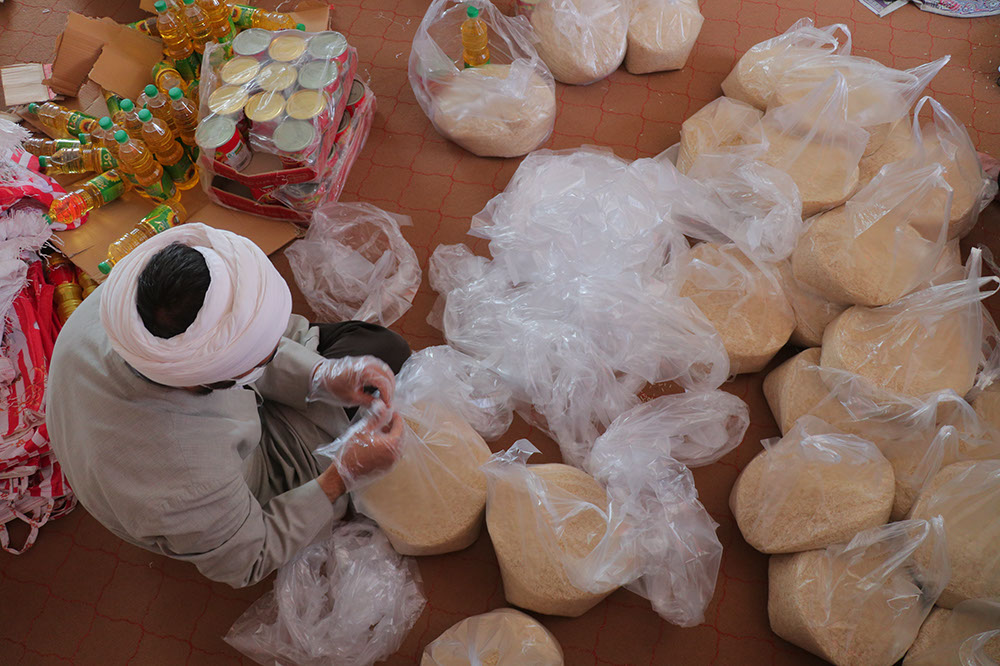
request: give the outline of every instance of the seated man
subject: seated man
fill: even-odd
[[[346,483],[393,464],[403,420],[391,410],[394,376],[411,351],[401,337],[383,328],[359,322],[310,327],[303,318],[292,314],[290,289],[265,255],[251,240],[193,222],[164,232],[142,244],[115,267],[105,284],[80,306],[62,330],[54,350],[48,386],[46,419],[53,449],[82,505],[100,522],[126,542],[195,564],[206,577],[237,587],[254,584],[279,567],[344,514]],[[358,405],[373,405],[373,415],[350,428],[339,464],[321,465],[312,452],[316,447],[333,441],[346,431],[350,414]]]

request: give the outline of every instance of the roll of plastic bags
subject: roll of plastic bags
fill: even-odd
[[[697,39],[704,21],[696,0],[636,0],[631,4],[625,64],[627,70],[633,74],[642,74],[660,71],[678,70],[684,67]]]
[[[849,198],[857,188],[860,176],[859,163],[869,140],[869,134],[859,125],[848,118],[848,90],[846,80],[842,74],[837,72],[796,102],[776,107],[770,107],[759,123],[744,135],[744,142],[755,146],[758,151],[754,158],[786,172],[798,186],[804,218],[838,206]]]
[[[935,608],[928,617],[902,663],[906,666],[986,666],[1000,662],[1000,599],[976,599],[961,602],[952,609]]]
[[[782,34],[751,47],[740,59],[722,84],[723,93],[728,97],[745,102],[762,110],[766,109],[780,80],[786,71],[810,56],[826,54],[849,55],[851,50],[851,33],[845,24],[835,24],[818,29],[810,18],[801,18]]]
[[[400,227],[411,224],[410,217],[387,212],[367,203],[327,203],[315,211],[305,237],[289,246],[286,253],[295,280],[310,306],[321,321],[360,320],[387,326],[399,319],[410,307],[420,283],[422,273],[415,253],[403,236]]]
[[[230,645],[260,663],[293,663],[308,666],[325,666],[332,663],[347,666],[368,666],[388,657],[396,651],[420,615],[426,602],[421,589],[419,573],[414,562],[395,553],[384,535],[371,522],[361,520],[339,525],[328,539],[308,546],[278,571],[273,589],[255,602],[231,627],[225,638]]]
[[[409,61],[409,80],[419,105],[440,134],[479,156],[514,157],[526,154],[543,144],[552,132],[556,109],[553,77],[533,46],[536,38],[527,20],[522,17],[506,17],[488,0],[476,0],[472,3],[436,0],[429,6],[413,40]],[[461,29],[469,6],[479,9],[478,18],[487,24],[490,61],[486,65],[464,67]]]
[[[796,280],[835,303],[874,306],[887,305],[916,289],[926,280],[943,255],[947,238],[951,204],[951,188],[944,179],[944,170],[938,163],[925,166],[913,160],[888,165],[867,185],[841,207],[814,217],[799,242],[792,257],[792,269]]]
[[[629,4],[615,0],[539,0],[531,11],[530,20],[538,39],[537,50],[557,81],[568,84],[585,85],[599,81],[617,70],[625,57],[629,22]]]

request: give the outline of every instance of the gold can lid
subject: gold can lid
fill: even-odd
[[[365,94],[365,86],[359,79],[355,79],[353,82],[348,99],[347,105],[351,106],[357,104]]]
[[[230,60],[223,65],[220,71],[220,77],[224,84],[235,85],[242,85],[251,81],[258,73],[260,69],[260,63],[254,58],[246,56],[240,56]]]
[[[257,82],[264,91],[282,91],[294,85],[297,77],[297,71],[294,66],[285,63],[275,62],[263,67],[257,77]]]
[[[271,42],[271,33],[267,31],[257,28],[249,28],[236,35],[232,41],[233,52],[237,55],[244,56],[251,56],[259,54],[267,50]]]
[[[268,49],[268,55],[274,60],[280,62],[291,62],[302,56],[306,49],[306,39],[296,35],[281,35],[272,40]]]
[[[199,147],[206,150],[212,150],[225,144],[231,140],[236,133],[236,123],[231,117],[221,116],[209,116],[200,122],[195,133],[195,140]]]
[[[320,59],[331,59],[336,58],[343,54],[347,49],[348,43],[343,34],[335,31],[326,31],[318,34],[309,39],[308,46],[309,53],[313,58]]]
[[[337,79],[339,75],[339,69],[338,64],[334,61],[327,61],[317,60],[305,64],[299,69],[298,78],[298,82],[301,87],[315,90],[324,89],[333,84]]]
[[[282,114],[286,105],[285,97],[279,92],[275,92],[265,91],[257,94],[250,98],[246,104],[244,110],[248,119],[255,122],[264,122],[273,120]]]
[[[299,153],[311,145],[315,138],[316,131],[311,122],[286,118],[275,130],[273,134],[273,143],[278,150],[288,153]]]
[[[223,85],[212,93],[209,98],[208,105],[210,112],[222,115],[227,115],[239,112],[244,106],[248,98],[248,94],[242,87],[233,85]]]
[[[321,91],[311,90],[300,90],[289,97],[286,106],[286,110],[289,117],[299,120],[308,120],[320,115],[327,106],[327,95]]]

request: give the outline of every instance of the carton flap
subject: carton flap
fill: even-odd
[[[151,14],[156,14],[154,7],[155,0],[140,0],[139,7],[143,10],[148,12]]]
[[[127,98],[136,99],[147,83],[152,81],[152,67],[163,58],[161,42],[136,30],[120,29],[114,39],[105,45],[89,74],[90,79],[105,89]]]
[[[296,9],[290,12],[298,24],[303,23],[307,32],[319,32],[329,30],[329,4],[316,1],[317,0],[305,0],[297,5]]]
[[[37,63],[21,63],[0,68],[0,87],[2,87],[2,99],[5,106],[17,106],[31,102],[44,102],[53,99],[56,95],[42,82],[51,75],[53,65]]]
[[[113,39],[123,28],[109,19],[94,19],[75,13],[70,13],[67,18],[67,25],[57,42],[57,52],[53,64],[51,78],[46,82],[55,92],[74,97],[100,55],[105,44]]]

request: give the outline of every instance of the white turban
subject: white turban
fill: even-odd
[[[131,366],[154,382],[175,387],[194,386],[229,380],[250,371],[272,353],[286,329],[291,311],[291,296],[288,286],[264,253],[251,241],[239,235],[197,223],[189,223],[165,231],[146,241],[115,265],[104,286],[101,303],[101,320],[113,348]],[[204,302],[194,321],[186,331],[168,339],[159,338],[147,330],[138,312],[136,295],[139,277],[153,255],[175,242],[194,248],[204,256],[211,278]]]

